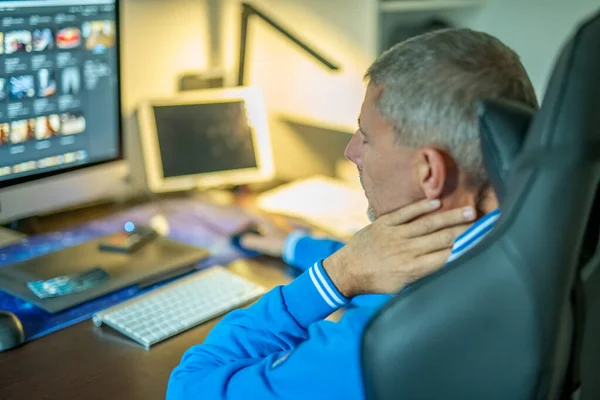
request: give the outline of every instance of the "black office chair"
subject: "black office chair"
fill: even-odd
[[[488,102],[482,109],[482,148],[494,186],[501,195],[502,216],[493,231],[473,249],[435,274],[416,283],[385,306],[369,323],[362,338],[361,360],[366,394],[368,399],[486,399],[600,399],[600,19],[600,14],[584,24],[564,47],[554,71],[542,106],[524,136],[528,115],[520,115],[521,123],[513,121],[515,109]],[[517,142],[526,136],[519,152]],[[513,141],[503,143],[504,134]]]

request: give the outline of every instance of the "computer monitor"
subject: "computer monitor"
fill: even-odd
[[[121,194],[127,191],[125,180],[127,169],[122,159],[122,147],[120,123],[119,10],[117,0],[35,0],[31,1],[0,1],[0,144],[0,222],[7,222],[80,203]]]
[[[136,170],[135,165],[142,165],[136,186],[143,185],[152,192],[183,191],[198,188],[207,188],[263,182],[272,179],[274,173],[272,152],[265,106],[261,93],[257,88],[238,87],[222,89],[212,89],[179,95],[173,98],[146,102],[138,110],[139,143],[142,159],[137,163],[131,157],[132,171]]]

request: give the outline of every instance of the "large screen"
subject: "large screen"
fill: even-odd
[[[27,1],[0,1],[0,187],[6,186],[65,171],[114,160],[121,157],[119,94],[118,22],[116,1],[31,0]]]

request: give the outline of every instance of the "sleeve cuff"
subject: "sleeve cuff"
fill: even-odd
[[[282,257],[285,262],[290,265],[294,265],[295,261],[295,257],[294,257],[296,249],[297,244],[303,239],[309,237],[306,232],[302,231],[295,231],[288,235],[284,243]]]
[[[335,311],[350,301],[340,293],[332,282],[323,268],[322,261],[318,261],[310,269],[306,271],[291,283],[282,288],[282,292],[286,306],[291,315],[293,315],[299,324],[306,328],[312,323],[325,318]]]

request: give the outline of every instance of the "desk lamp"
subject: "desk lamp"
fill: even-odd
[[[252,16],[257,16],[306,52],[321,63],[330,70],[337,71],[341,68],[336,63],[329,60],[310,47],[281,25],[263,12],[252,5],[245,2],[242,4],[241,25],[239,54],[238,77],[238,86],[242,86],[245,84],[244,79],[248,34],[248,22]]]
[[[339,66],[312,48],[272,18],[254,6],[246,2],[242,2],[241,22],[239,52],[239,61],[237,75],[237,86],[245,86],[244,77],[248,38],[248,24],[250,19],[255,16],[261,19],[277,31],[302,49],[330,70],[335,71],[341,70]],[[223,81],[222,71],[219,67],[221,55],[221,41],[219,40],[221,21],[221,15],[220,0],[211,0],[209,3],[209,21],[211,25],[210,34],[210,53],[211,67],[209,72],[200,74],[184,74],[179,81],[179,88],[183,91],[223,87]]]

